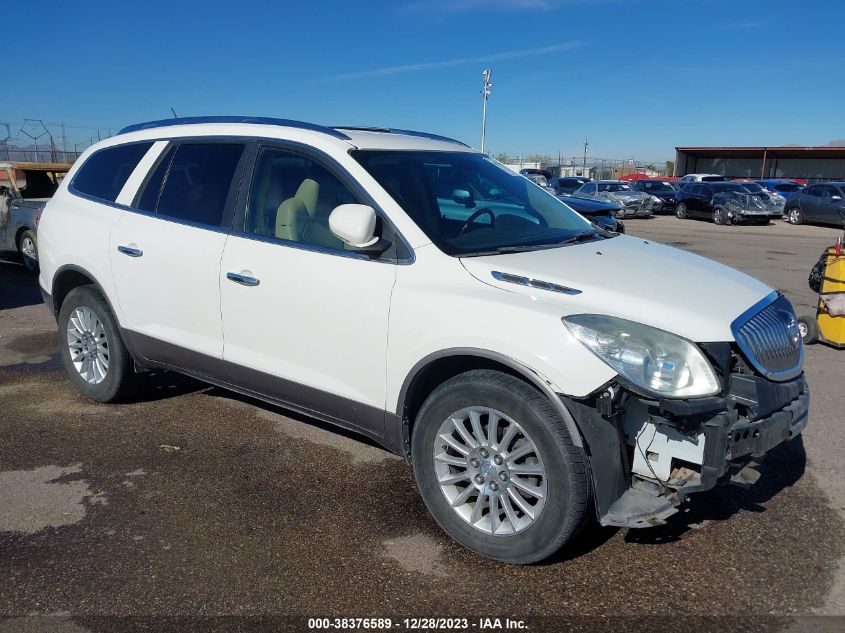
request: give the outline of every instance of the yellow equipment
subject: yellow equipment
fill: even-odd
[[[845,349],[845,312],[842,308],[845,303],[845,252],[841,243],[826,249],[825,254],[822,281],[819,293],[819,297],[815,319],[803,317],[798,319],[799,328],[805,343],[810,344],[820,341],[840,349]]]

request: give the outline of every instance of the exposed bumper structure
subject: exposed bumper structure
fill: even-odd
[[[753,468],[770,450],[801,433],[808,421],[809,393],[803,374],[787,382],[773,382],[752,374],[735,373],[727,376],[726,396],[685,401],[651,400],[633,394],[620,385],[609,385],[592,398],[578,400],[563,398],[582,431],[590,458],[597,513],[602,524],[624,527],[645,527],[662,524],[690,494],[707,490],[724,483],[753,484],[760,475]]]

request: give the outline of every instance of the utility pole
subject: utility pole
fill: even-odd
[[[588,141],[585,137],[584,148],[583,161],[582,176],[586,177],[587,176],[586,167],[587,156],[588,146]]]
[[[481,92],[483,96],[482,130],[481,131],[481,144],[480,149],[482,153],[484,152],[486,129],[487,103],[491,92],[492,85],[491,78],[492,72],[489,68],[484,70],[482,74],[483,82],[483,87]]]

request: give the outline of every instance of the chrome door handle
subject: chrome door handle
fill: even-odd
[[[121,253],[135,258],[143,256],[143,251],[137,248],[132,247],[128,246],[120,245],[116,249]]]
[[[252,277],[232,272],[228,272],[226,276],[230,280],[236,283],[246,286],[258,286],[260,282],[259,279]]]

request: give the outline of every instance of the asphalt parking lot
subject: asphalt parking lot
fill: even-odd
[[[765,464],[760,482],[749,489],[727,487],[699,495],[665,526],[636,531],[590,527],[570,550],[550,563],[532,567],[509,566],[485,560],[457,546],[441,533],[418,497],[410,468],[400,459],[352,435],[338,433],[313,420],[186,379],[160,374],[142,399],[126,405],[100,405],[85,400],[72,389],[58,361],[55,324],[40,300],[36,282],[16,263],[0,261],[0,579],[0,630],[111,631],[115,621],[96,616],[184,617],[183,624],[220,616],[603,616],[693,616],[684,630],[715,630],[744,619],[770,630],[802,626],[802,614],[845,614],[845,577],[839,566],[845,551],[845,436],[841,431],[845,354],[819,345],[807,349],[806,369],[812,393],[811,420],[803,436],[775,450]],[[810,313],[815,300],[805,281],[821,250],[842,232],[832,228],[786,225],[725,227],[667,217],[625,221],[629,234],[687,249],[742,269],[785,292],[800,313]],[[654,270],[654,284],[672,271]],[[709,622],[697,616],[729,616]],[[23,616],[54,615],[44,621]]]

